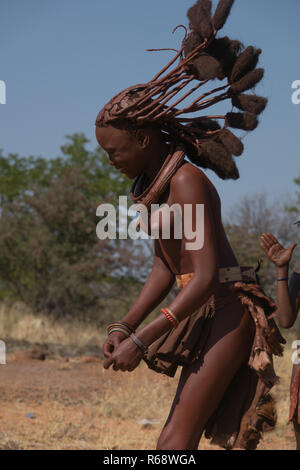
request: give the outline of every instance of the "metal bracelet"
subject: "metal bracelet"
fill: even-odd
[[[108,325],[107,326],[107,333],[109,333],[109,330],[115,327],[122,327],[127,330],[128,330],[129,333],[131,333],[135,331],[132,326],[125,322],[120,321],[116,321],[114,322],[113,322]]]
[[[142,344],[142,340],[141,342],[138,337],[132,333],[131,332],[130,337],[133,341],[143,352],[144,353],[146,352],[148,348],[147,347],[143,342]]]
[[[113,328],[109,331],[108,336],[112,333],[116,331],[119,332],[123,333],[127,338],[130,336],[129,332],[120,328]]]

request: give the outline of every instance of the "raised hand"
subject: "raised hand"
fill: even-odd
[[[273,234],[269,233],[263,233],[260,238],[261,240],[261,246],[270,260],[279,268],[288,265],[291,259],[294,248],[297,246],[297,243],[293,243],[286,249],[282,246]]]

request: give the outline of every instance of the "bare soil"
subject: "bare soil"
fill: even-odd
[[[75,357],[60,357],[49,354],[45,351],[20,350],[7,355],[7,365],[0,365],[0,449],[140,449],[153,450],[168,413],[177,383],[176,377],[172,379],[155,373],[142,364],[133,373],[103,370],[102,359],[91,355],[83,355]],[[284,415],[275,431],[266,434],[258,449],[295,449],[295,442],[292,427],[287,425]],[[198,449],[218,449],[203,438]],[[283,384],[286,390],[289,384]]]

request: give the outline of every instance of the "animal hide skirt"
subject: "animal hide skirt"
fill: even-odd
[[[290,406],[289,421],[296,421],[299,425],[300,423],[300,364],[298,364],[294,373],[293,378],[291,383],[290,394]]]
[[[178,367],[187,365],[200,360],[215,318],[215,312],[238,298],[242,305],[246,307],[255,324],[255,333],[252,348],[248,361],[242,365],[233,378],[218,407],[205,425],[205,437],[211,439],[211,444],[215,444],[227,449],[239,448],[252,450],[256,449],[263,432],[273,429],[276,423],[277,415],[274,401],[269,391],[278,380],[273,367],[273,354],[282,357],[285,340],[281,335],[273,317],[276,309],[276,305],[271,298],[267,297],[258,283],[253,268],[239,267],[240,273],[238,281],[226,282],[231,279],[226,277],[220,282],[225,282],[226,289],[222,289],[222,296],[215,294],[198,310],[181,322],[176,329],[172,329],[150,345],[143,359],[151,370],[174,377]],[[180,290],[187,284],[194,274],[190,273],[176,276],[177,284]],[[221,268],[230,270],[231,268]]]

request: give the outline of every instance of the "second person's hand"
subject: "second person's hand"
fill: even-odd
[[[293,243],[286,249],[282,246],[273,234],[269,233],[263,233],[260,238],[261,240],[261,246],[270,260],[279,268],[288,265],[291,259],[294,248],[297,246],[297,243]]]

